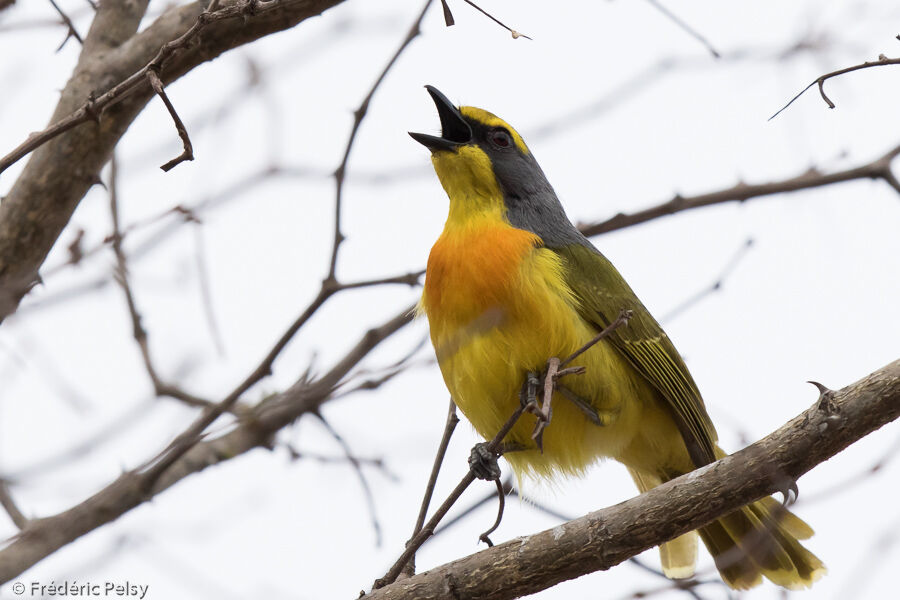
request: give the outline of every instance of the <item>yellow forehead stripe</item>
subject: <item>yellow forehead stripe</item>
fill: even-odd
[[[463,116],[478,122],[488,127],[503,127],[509,132],[519,150],[526,155],[531,154],[522,138],[510,125],[500,118],[489,112],[479,108],[468,106],[460,106],[459,109]]]

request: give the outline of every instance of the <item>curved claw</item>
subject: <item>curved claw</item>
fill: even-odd
[[[792,479],[787,479],[782,482],[783,487],[779,490],[783,498],[781,506],[788,507],[795,503],[799,495],[799,489],[796,480]]]

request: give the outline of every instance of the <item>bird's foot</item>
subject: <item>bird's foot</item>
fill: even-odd
[[[470,469],[476,478],[488,481],[497,480],[500,476],[501,472],[498,461],[499,454],[490,450],[488,442],[477,443],[472,449],[468,461]]]

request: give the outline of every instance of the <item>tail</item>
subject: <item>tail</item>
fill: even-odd
[[[780,586],[793,590],[809,587],[827,572],[823,562],[797,541],[813,536],[812,528],[772,498],[765,498],[725,516],[694,532],[690,532],[661,545],[660,550],[663,571],[669,578],[686,578],[694,574],[697,532],[714,559],[716,566],[725,582],[734,589],[748,589],[760,584],[763,576]],[[633,479],[642,493],[663,482],[659,477],[629,469]]]

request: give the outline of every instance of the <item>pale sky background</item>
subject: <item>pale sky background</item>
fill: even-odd
[[[890,2],[668,2],[724,55],[719,61],[645,1],[547,3],[483,0],[482,7],[535,40],[516,39],[460,1],[450,1],[458,25],[445,28],[438,3],[373,100],[350,159],[338,276],[347,282],[421,269],[446,217],[447,201],[423,149],[406,131],[438,132],[438,117],[423,84],[434,84],[454,101],[486,108],[508,121],[524,136],[574,221],[593,221],[686,195],[798,175],[811,166],[830,171],[869,162],[900,142],[900,69],[884,66],[829,81],[830,111],[813,89],[772,122],[765,120],[816,76],[833,69],[900,53],[900,5]],[[199,212],[203,227],[184,226],[149,253],[131,260],[132,281],[162,376],[216,400],[245,377],[317,291],[329,265],[334,191],[327,174],[339,164],[355,110],[422,7],[422,2],[350,0],[318,17],[202,66],[167,88],[192,137],[196,159],[164,174],[158,167],[182,150],[163,103],[153,99],[119,144],[121,213],[124,225],[150,220],[175,206],[227,199]],[[840,389],[900,355],[900,198],[881,181],[861,181],[694,211],[594,238],[672,337],[698,382],[725,448],[732,451],[775,430],[817,399],[810,378]],[[186,479],[134,511],[64,548],[23,574],[20,581],[149,583],[151,599],[224,598],[354,598],[394,562],[411,530],[446,413],[448,395],[435,365],[412,369],[374,393],[360,393],[325,405],[323,413],[359,456],[383,458],[390,474],[366,467],[383,536],[379,547],[357,477],[350,465],[291,459],[285,446],[255,451]],[[76,504],[160,449],[191,421],[194,411],[170,399],[153,399],[120,289],[109,281],[114,255],[108,250],[50,276],[0,329],[0,475],[14,480],[13,495],[28,516],[48,516]],[[899,560],[898,460],[859,482],[845,483],[899,447],[897,423],[887,426],[801,478],[797,512],[818,531],[808,545],[831,570],[813,590],[795,596],[807,599],[886,598],[896,596],[895,567]],[[0,15],[0,154],[44,127],[78,55],[74,39],[56,54],[64,29],[37,24],[57,18],[49,2],[23,1]],[[246,395],[251,401],[289,386],[309,365],[323,371],[364,332],[417,298],[419,290],[389,287],[340,294],[305,327],[276,362],[274,373]],[[604,462],[584,478],[533,492],[545,503],[572,517],[619,502],[637,493],[622,466]],[[536,599],[613,599],[666,586],[666,581],[625,564],[544,591]],[[493,522],[496,504],[489,503],[427,545],[417,557],[420,571],[478,550],[477,536]],[[86,196],[44,267],[66,262],[66,247],[81,227],[89,248],[110,233],[107,193],[98,186]],[[493,538],[496,543],[551,527],[559,521],[514,500]],[[279,438],[300,450],[340,457],[341,449],[319,423],[306,417]],[[468,450],[477,440],[464,420],[454,438],[436,496],[439,502],[463,474]],[[383,367],[412,349],[428,331],[422,320],[374,352],[365,365]],[[195,257],[202,246],[224,355],[219,356],[204,313]],[[665,315],[714,281],[749,237],[755,241],[719,290],[671,319]],[[235,186],[272,163],[298,171],[235,191]],[[129,253],[175,220],[169,217],[144,226],[125,240]],[[84,34],[92,16],[82,0],[60,0]],[[51,300],[98,277],[107,284],[61,304]],[[768,583],[740,598],[781,598],[783,591]],[[0,174],[0,195],[6,193],[25,161]],[[458,506],[464,507],[491,489],[485,484],[470,489]],[[702,598],[727,598],[722,585],[698,587]],[[248,64],[260,69],[261,85],[247,91]],[[103,442],[76,456],[71,450],[100,435]],[[5,514],[0,514],[0,537],[15,533]],[[710,573],[711,559],[701,547],[700,569]],[[428,344],[418,352],[420,366],[433,354]],[[655,548],[642,559],[658,566]],[[672,590],[655,598],[686,598]],[[6,584],[0,598],[15,598]]]

